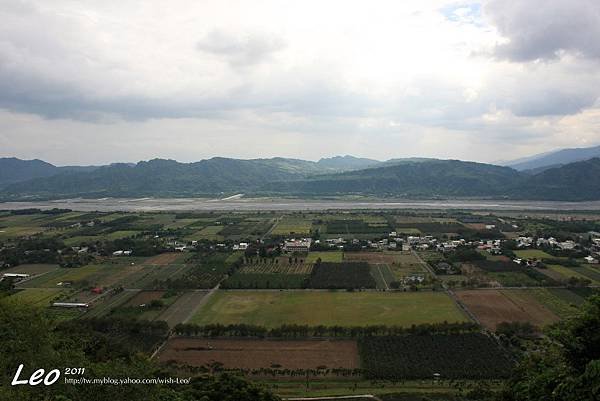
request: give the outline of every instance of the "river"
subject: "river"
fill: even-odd
[[[46,209],[63,208],[81,211],[207,211],[215,210],[230,211],[249,211],[274,210],[278,211],[325,210],[334,209],[341,210],[364,209],[438,209],[445,210],[454,209],[477,210],[572,211],[600,211],[600,201],[580,202],[532,201],[480,200],[388,200],[359,201],[343,200],[312,200],[269,198],[248,198],[233,197],[224,199],[186,198],[141,198],[135,199],[113,198],[91,199],[69,199],[46,201],[18,202],[6,202],[0,203],[0,210],[14,210],[32,208]]]

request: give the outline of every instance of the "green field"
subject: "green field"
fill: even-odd
[[[565,318],[572,316],[577,312],[577,298],[581,298],[575,294],[566,289],[552,289],[541,288],[535,289],[527,290],[533,297],[560,317]],[[570,302],[566,300],[569,295],[574,302]]]
[[[58,265],[50,264],[23,264],[25,265],[20,265],[7,269],[2,270],[2,273],[17,273],[28,274],[34,276],[42,274],[58,269]]]
[[[62,291],[58,289],[26,289],[17,292],[9,297],[19,302],[31,305],[40,306],[48,306],[56,299],[62,295]]]
[[[380,292],[279,291],[218,291],[190,321],[200,324],[220,323],[225,324],[243,323],[275,327],[285,324],[360,326],[374,325],[378,324],[408,326],[415,324],[463,321],[468,320],[449,297],[444,293],[436,292],[386,293]]]
[[[224,238],[218,234],[224,227],[220,225],[214,225],[205,227],[198,231],[186,237],[187,240],[199,240],[203,239],[210,240],[219,240]]]
[[[590,279],[589,277],[570,268],[560,265],[547,265],[546,267],[550,270],[554,271],[562,275],[567,279],[571,277],[572,277],[591,280]]]
[[[326,262],[341,263],[343,260],[343,253],[340,251],[332,251],[328,252],[327,251],[323,252],[310,252],[306,258],[306,263],[314,263],[320,258],[322,262]]]
[[[284,217],[275,227],[271,233],[273,235],[288,235],[292,234],[301,235],[308,235],[310,232],[312,226],[312,222],[308,219],[293,217]]]
[[[554,258],[553,256],[541,250],[535,249],[530,249],[526,250],[517,250],[513,252],[518,256],[516,257],[527,259],[532,259],[534,258],[540,260],[540,259],[549,258]]]

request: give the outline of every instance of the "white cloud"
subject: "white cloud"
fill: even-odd
[[[555,1],[527,24],[523,23],[534,8],[492,0],[482,9],[480,3],[450,0],[308,1],[172,1],[106,2],[57,0],[10,2],[0,4],[0,108],[4,108],[0,136],[2,154],[46,158],[58,163],[128,161],[160,156],[190,161],[215,155],[250,157],[282,155],[314,159],[328,154],[349,153],[381,158],[420,155],[490,160],[561,146],[566,132],[582,143],[600,142],[600,123],[588,117],[597,110],[600,84],[595,45],[584,40],[597,31],[590,23],[596,3],[577,0],[569,12],[582,28],[560,41],[543,39],[544,15],[554,29],[563,3]],[[587,134],[574,135],[566,122]]]

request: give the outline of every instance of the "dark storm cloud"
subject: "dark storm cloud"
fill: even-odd
[[[539,60],[550,60],[558,58],[563,51],[590,58],[600,58],[600,0],[526,0],[522,1],[508,0],[491,0],[484,7],[485,14],[497,28],[500,34],[510,41],[496,46],[496,53],[498,57],[520,62]]]

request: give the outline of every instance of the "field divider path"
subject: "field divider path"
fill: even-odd
[[[474,322],[480,326],[482,326],[482,324],[479,320],[467,307],[462,301],[458,298],[453,290],[447,288],[446,290],[447,294],[451,297],[460,309]]]
[[[481,322],[477,318],[459,299],[453,291],[442,281],[442,286],[444,290],[462,312],[475,323],[481,326]],[[413,250],[411,250],[412,253],[423,266],[431,273],[434,278],[438,278],[435,272],[428,263],[424,261],[418,253]]]
[[[261,237],[261,241],[265,239],[268,235],[270,235],[275,228],[283,218],[283,216],[279,216],[281,217],[276,218],[274,222],[271,226]]]
[[[30,288],[38,288],[36,287],[24,287],[18,284],[24,283],[48,274],[52,272],[52,270],[49,271],[44,272],[34,275],[33,275],[17,282],[15,285],[16,288],[25,288],[23,289]]]
[[[186,318],[184,319],[182,323],[187,323],[195,314],[212,296],[219,288],[221,283],[220,281],[215,287],[210,290],[190,312]],[[173,332],[174,331],[170,330],[166,338],[155,351],[151,355],[150,359],[154,359],[157,354],[162,350],[167,343],[169,339],[173,336]]]
[[[390,290],[389,286],[381,270],[381,264],[378,263],[377,265],[376,263],[377,269],[382,280],[385,286],[385,290],[388,291]]]
[[[413,255],[423,266],[434,278],[437,278],[437,274],[435,272],[430,266],[427,262],[424,261],[418,253],[413,250],[415,249],[411,249],[411,252]]]

